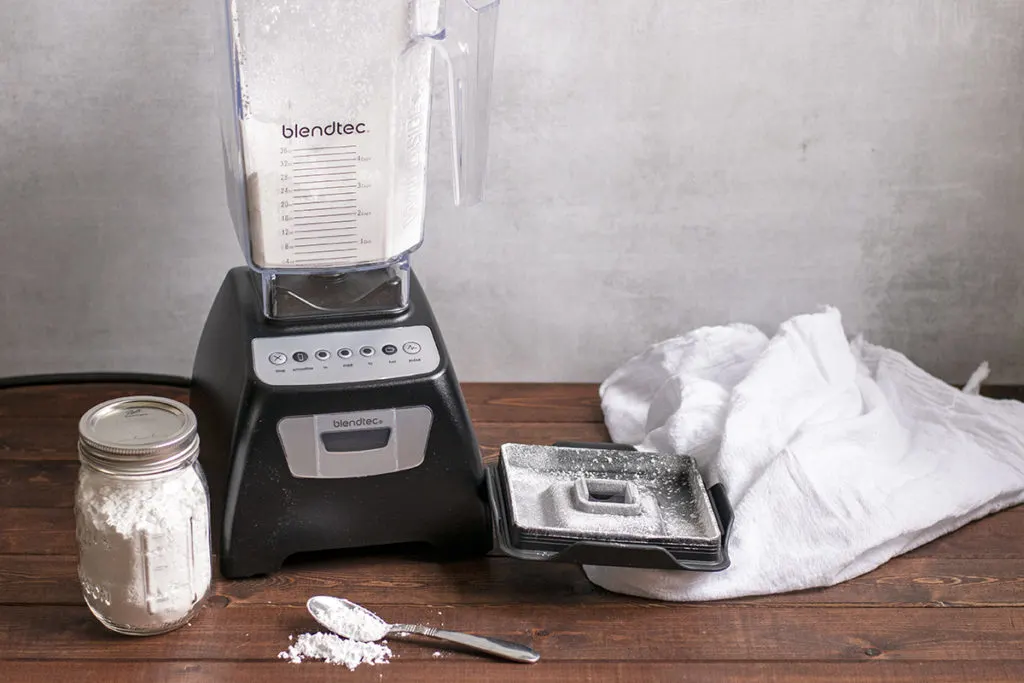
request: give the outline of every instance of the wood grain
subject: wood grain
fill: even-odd
[[[214,592],[236,604],[268,604],[301,606],[309,594],[339,594],[357,602],[407,603],[409,592],[429,594],[436,603],[467,605],[511,603],[531,603],[581,605],[647,603],[639,599],[609,593],[593,585],[576,565],[528,563],[506,557],[489,557],[445,564],[394,557],[373,556],[310,562],[286,567],[285,571],[266,577],[216,582]],[[943,607],[1024,606],[1024,564],[999,560],[912,558],[900,557],[865,575],[832,587],[776,595],[732,600],[728,604],[768,607],[869,606],[939,606]],[[0,555],[0,604],[84,605],[77,580],[75,555]]]
[[[655,604],[553,605],[517,604],[454,606],[433,603],[429,596],[419,596],[416,605],[364,603],[392,623],[422,623],[522,642],[541,652],[546,661],[639,661],[864,661],[876,659],[916,661],[1005,660],[1020,657],[1024,646],[1024,608],[901,608],[819,607],[812,612],[799,608],[760,609],[736,605],[700,606]],[[127,639],[107,632],[84,606],[1,606],[0,622],[8,625],[0,634],[0,651],[5,659],[107,659],[114,655],[118,660],[191,659],[231,661],[265,659],[286,647],[288,636],[319,628],[302,606],[240,605],[214,600],[186,627],[161,637]],[[432,648],[394,640],[394,648],[405,659],[431,659]]]
[[[78,466],[75,446],[77,418],[92,405],[118,395],[152,393],[188,400],[185,390],[164,387],[75,385],[0,390],[0,681],[49,682],[53,680],[110,681],[332,680],[487,681],[818,681],[1022,681],[1024,673],[1024,506],[992,515],[889,562],[869,574],[830,588],[713,603],[671,604],[611,594],[591,584],[579,567],[525,562],[494,556],[449,563],[421,561],[400,550],[371,556],[358,551],[288,565],[274,576],[238,581],[218,580],[200,615],[188,627],[164,636],[136,639],[117,636],[103,629],[83,604],[77,578],[72,501]],[[317,663],[295,666],[275,659],[289,635],[315,628],[301,605],[314,592],[345,595],[393,620],[421,621],[530,643],[542,653],[542,663],[526,668],[456,652],[434,659],[435,645],[393,641],[397,657],[390,665],[349,670]],[[500,443],[607,439],[594,385],[465,385],[465,393],[485,458],[492,460]],[[993,388],[987,392],[1005,398],[1024,398],[1021,388]]]
[[[0,554],[53,555],[76,553],[74,516],[72,508],[12,508],[0,507]]]
[[[78,473],[78,463],[74,461],[24,460],[0,461],[0,505],[7,507],[36,508],[72,508],[74,500],[74,489]]]
[[[168,681],[185,681],[189,683],[218,683],[229,680],[250,683],[277,683],[294,680],[312,683],[412,681],[423,683],[563,683],[573,680],[606,683],[707,683],[717,681],[732,683],[818,683],[822,681],[844,681],[848,683],[1018,683],[1024,679],[1024,664],[1016,661],[882,662],[844,663],[822,662],[607,662],[542,662],[528,666],[488,661],[453,660],[446,656],[427,663],[399,657],[382,666],[364,666],[350,672],[342,667],[313,662],[296,665],[279,661],[240,662],[182,661],[119,662],[115,661],[6,662],[3,670],[9,681],[73,681],[83,683],[130,683]]]

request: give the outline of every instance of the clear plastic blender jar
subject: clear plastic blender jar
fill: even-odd
[[[440,0],[227,0],[222,18],[228,52],[225,90],[233,94],[222,118],[230,210],[248,265],[263,277],[266,314],[276,318],[289,315],[273,300],[285,291],[323,315],[361,311],[368,304],[361,297],[379,280],[403,279],[408,255],[422,243],[426,197],[426,173],[435,51],[448,69],[456,204],[472,204],[480,199],[487,144],[487,123],[498,1]]]

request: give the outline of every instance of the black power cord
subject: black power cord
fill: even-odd
[[[0,389],[67,384],[141,384],[188,388],[192,385],[190,378],[174,375],[123,372],[82,372],[74,373],[43,374],[8,377],[0,377]]]

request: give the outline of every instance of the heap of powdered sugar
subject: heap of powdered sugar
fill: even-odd
[[[322,660],[327,663],[346,666],[349,670],[353,670],[362,664],[374,665],[387,663],[392,655],[391,649],[384,644],[371,643],[345,639],[333,634],[321,633],[305,633],[300,635],[288,649],[279,653],[278,657],[297,664],[306,659]]]
[[[315,659],[334,664],[343,664],[351,670],[362,664],[387,664],[392,653],[385,643],[374,643],[387,635],[390,625],[374,613],[344,599],[321,596],[310,600],[309,609],[317,621],[333,633],[301,634],[288,649],[277,656],[293,663],[300,663],[305,659]]]

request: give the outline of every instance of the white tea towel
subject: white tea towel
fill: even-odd
[[[714,573],[599,567],[584,567],[591,582],[612,591],[661,600],[695,601],[774,593],[836,584],[868,572],[892,558],[984,516],[1024,501],[1024,403],[984,398],[975,394],[988,369],[984,365],[961,391],[927,374],[898,352],[846,337],[838,309],[830,308],[786,321],[771,339],[747,324],[705,328],[654,346],[613,373],[601,387],[602,407],[612,440],[648,450],[694,454],[708,483],[722,482],[734,510],[729,569]]]

